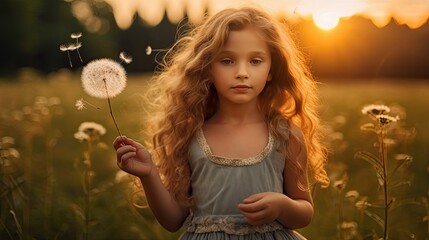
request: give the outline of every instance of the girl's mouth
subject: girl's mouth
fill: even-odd
[[[238,85],[231,87],[236,90],[246,90],[252,88],[250,86],[246,85]]]

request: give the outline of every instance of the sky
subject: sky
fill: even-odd
[[[225,8],[255,3],[265,8],[273,14],[283,17],[299,26],[299,32],[303,46],[308,54],[314,71],[319,75],[328,76],[344,76],[367,77],[375,76],[427,78],[429,74],[429,22],[429,0],[94,0],[90,1],[76,0],[63,0],[70,3],[72,15],[86,28],[88,32],[101,33],[109,31],[109,24],[97,15],[97,6],[101,9],[107,5],[111,6],[114,22],[119,28],[125,31],[134,30],[134,37],[144,35],[150,38],[151,34],[144,33],[134,29],[136,21],[141,19],[145,26],[158,31],[166,18],[173,24],[178,24],[186,16],[188,21],[197,23],[201,20],[206,12],[211,15]],[[159,41],[146,43],[151,45]],[[146,42],[145,37],[139,42]]]
[[[275,14],[285,14],[293,20],[305,19],[314,21],[316,25],[323,29],[333,29],[341,20],[345,20],[353,16],[361,16],[370,19],[374,25],[381,28],[387,25],[392,21],[406,25],[412,29],[418,28],[425,24],[429,18],[429,0],[154,0],[94,0],[92,4],[102,3],[103,1],[112,7],[116,23],[122,29],[126,29],[130,27],[135,15],[137,15],[150,25],[155,26],[160,23],[166,13],[169,20],[173,23],[177,23],[182,19],[186,13],[191,21],[198,22],[202,17],[207,6],[210,14],[212,14],[226,7],[235,6],[251,3],[256,3],[267,9]],[[97,21],[91,20],[92,16],[88,1],[64,0],[71,2],[74,15],[82,22],[88,25],[97,24]],[[92,28],[97,30],[97,26]]]

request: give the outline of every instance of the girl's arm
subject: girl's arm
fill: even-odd
[[[140,144],[127,137],[117,137],[114,142],[113,145],[117,153],[117,163],[120,169],[139,178],[144,189],[147,201],[153,213],[160,224],[169,231],[174,232],[181,228],[189,212],[189,210],[180,206],[177,201],[173,198],[164,186],[148,151]]]
[[[247,222],[253,225],[266,224],[270,223],[276,220],[289,229],[296,229],[304,227],[310,223],[313,216],[313,204],[311,195],[308,189],[302,189],[308,187],[307,164],[307,153],[303,135],[300,129],[291,123],[291,137],[289,141],[289,155],[294,158],[303,170],[302,174],[298,175],[298,171],[293,167],[289,167],[287,162],[284,170],[284,194],[280,193],[266,192],[253,195],[245,199],[239,207],[243,214],[246,218]],[[299,182],[303,186],[300,189]]]

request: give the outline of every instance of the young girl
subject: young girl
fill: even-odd
[[[169,231],[177,231],[183,226],[186,230],[180,239],[304,239],[292,229],[302,228],[309,224],[313,215],[313,207],[307,175],[307,160],[311,167],[313,179],[325,186],[329,183],[324,169],[325,153],[320,141],[319,120],[316,113],[317,103],[316,86],[301,56],[283,24],[274,20],[269,14],[256,7],[224,10],[207,19],[200,25],[183,37],[167,52],[161,72],[157,74],[150,90],[151,115],[148,122],[152,136],[151,152],[130,138],[118,137],[113,144],[117,152],[118,167],[141,180],[149,206],[159,223]]]

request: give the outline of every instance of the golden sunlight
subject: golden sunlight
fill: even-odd
[[[336,27],[338,24],[340,20],[338,16],[334,16],[333,14],[323,13],[314,13],[312,17],[315,24],[320,28],[326,30],[330,30]]]
[[[389,24],[392,20],[401,25],[405,25],[413,29],[418,28],[425,24],[429,18],[429,0],[415,0],[411,1],[397,0],[391,0],[387,1],[383,0],[322,0],[220,0],[125,0],[93,0],[96,2],[104,2],[111,6],[116,23],[120,29],[126,29],[130,27],[136,16],[140,17],[148,26],[157,26],[165,16],[173,23],[178,23],[187,15],[191,22],[197,22],[201,20],[205,13],[212,14],[222,9],[230,6],[243,5],[247,3],[256,3],[266,8],[274,14],[282,14],[287,16],[292,20],[301,19],[313,21],[319,28],[327,30],[335,28],[339,24],[352,16],[360,16],[371,20],[374,25],[381,28]],[[88,19],[97,19],[97,16],[86,6],[82,5],[87,2],[77,1],[72,1],[72,7],[75,17],[88,26],[92,27],[94,32],[98,29],[103,29],[100,24],[96,25],[92,24]]]

